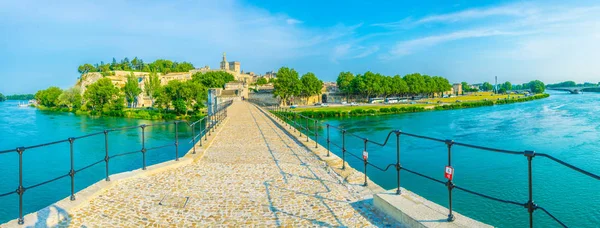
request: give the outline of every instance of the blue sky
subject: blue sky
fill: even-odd
[[[227,52],[228,59],[241,61],[243,70],[261,73],[284,66],[293,67],[301,73],[311,71],[325,81],[334,81],[340,71],[360,73],[368,70],[389,75],[417,72],[447,77],[451,82],[474,82],[492,81],[497,74],[499,80],[520,83],[536,79],[551,82],[568,80],[600,82],[600,2],[594,1],[352,1],[276,1],[258,0],[228,1],[80,1],[68,0],[55,2],[22,0],[16,1],[0,0],[0,92],[5,94],[34,92],[52,85],[67,88],[73,85],[78,77],[77,66],[83,63],[109,62],[112,58],[139,57],[148,62],[160,58],[191,62],[197,67],[208,65],[212,68],[218,67],[222,52]]]

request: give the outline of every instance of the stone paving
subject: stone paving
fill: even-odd
[[[295,138],[290,136],[265,114],[252,105],[244,102],[236,102],[229,109],[229,120],[225,123],[202,159],[189,165],[161,172],[153,175],[128,179],[101,192],[84,205],[69,212],[69,219],[58,226],[63,227],[204,227],[272,226],[293,227],[303,226],[392,227],[397,226],[393,220],[374,210],[372,203],[372,192],[358,184],[349,183],[324,161]]]

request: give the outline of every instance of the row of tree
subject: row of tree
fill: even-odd
[[[169,60],[159,59],[153,62],[147,64],[141,59],[135,58],[131,61],[127,58],[125,58],[118,63],[114,57],[111,63],[106,63],[102,62],[94,64],[93,65],[88,63],[79,66],[77,71],[81,74],[92,72],[100,72],[104,75],[110,74],[110,72],[118,70],[123,71],[153,72],[159,72],[165,74],[172,72],[187,72],[191,70],[195,69],[192,63],[186,62],[181,62],[181,63]]]
[[[0,94],[0,102],[4,102],[6,99],[6,98],[1,92]]]
[[[593,83],[587,82],[581,83],[579,84],[573,81],[565,81],[560,83],[550,84],[546,85],[547,88],[566,87],[595,87],[600,86],[600,82],[598,83]]]
[[[29,100],[34,99],[34,95],[32,94],[15,94],[11,95],[7,95],[6,98],[8,100]]]
[[[116,87],[109,78],[102,78],[88,86],[82,96],[81,88],[74,87],[64,91],[57,87],[51,87],[45,90],[40,90],[35,94],[35,98],[40,105],[51,108],[67,108],[73,111],[90,111],[96,113],[105,113],[122,111],[126,106],[133,107],[136,102],[139,95],[143,92],[151,99],[154,107],[165,111],[172,110],[180,115],[184,114],[187,115],[190,109],[197,111],[203,107],[207,99],[207,88],[223,88],[226,83],[234,80],[234,76],[225,72],[217,72],[197,73],[192,75],[192,79],[187,81],[171,80],[165,86],[161,85],[160,80],[157,74],[153,72],[144,78],[144,86],[143,91],[139,83],[141,81],[132,73],[128,76],[127,81],[122,88]]]
[[[502,94],[515,90],[530,90],[534,93],[544,93],[545,89],[544,83],[538,80],[534,80],[527,83],[513,85],[511,82],[507,81],[503,83],[497,85],[497,91],[494,91],[494,87],[491,83],[487,82],[482,83],[478,88],[471,88],[467,82],[462,82],[462,88],[464,93],[468,92],[489,91],[493,91],[497,93]]]
[[[280,98],[284,104],[289,104],[291,100],[297,97],[307,99],[312,96],[319,95],[321,92],[323,86],[323,82],[317,78],[315,74],[310,72],[305,74],[300,77],[297,71],[293,69],[286,67],[281,67],[277,73],[277,78],[273,80],[274,91],[273,92],[275,96]]]
[[[446,78],[435,76],[422,75],[418,73],[409,74],[402,77],[400,75],[390,76],[386,76],[381,74],[368,72],[354,76],[351,72],[341,72],[336,80],[339,90],[348,95],[356,95],[368,99],[375,96],[387,97],[392,96],[416,96],[420,95],[427,96],[434,96],[450,90],[452,86]]]

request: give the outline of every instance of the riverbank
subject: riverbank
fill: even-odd
[[[354,116],[377,115],[383,115],[418,112],[441,110],[446,110],[470,108],[508,104],[531,101],[546,98],[550,96],[549,94],[538,94],[533,96],[523,97],[525,96],[519,97],[513,95],[510,99],[507,95],[502,97],[496,96],[496,100],[492,100],[485,96],[475,96],[452,98],[445,98],[431,99],[425,104],[410,104],[388,105],[349,106],[331,107],[303,108],[297,109],[297,112],[303,115],[313,118],[343,117]],[[481,97],[478,99],[470,99],[473,97]],[[452,99],[455,103],[444,103],[451,101]]]
[[[104,116],[127,118],[131,119],[154,120],[192,120],[202,118],[206,113],[202,110],[197,113],[190,112],[193,114],[183,115],[178,115],[173,111],[162,111],[151,109],[135,109],[113,110],[106,112],[96,112],[90,111],[74,110],[67,108],[51,108],[40,105],[39,104],[36,108],[43,111],[56,112],[72,113],[76,115],[95,116],[95,117]]]

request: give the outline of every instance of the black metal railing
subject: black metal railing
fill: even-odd
[[[110,181],[109,168],[110,160],[118,157],[141,153],[141,164],[142,170],[146,170],[146,153],[150,151],[175,146],[174,155],[175,160],[179,161],[179,135],[178,130],[179,124],[185,124],[192,129],[192,140],[193,154],[196,148],[195,143],[197,138],[201,139],[204,135],[205,141],[212,130],[212,133],[227,115],[227,108],[233,103],[230,101],[219,104],[215,112],[204,117],[192,123],[185,121],[178,120],[154,124],[145,124],[134,126],[130,126],[105,130],[77,137],[71,137],[67,139],[31,146],[23,147],[19,147],[15,149],[1,150],[0,155],[12,153],[17,153],[19,158],[19,178],[17,190],[0,194],[1,197],[17,194],[19,198],[19,209],[18,224],[24,224],[23,205],[23,199],[24,193],[28,190],[57,181],[70,176],[70,201],[76,200],[75,193],[75,181],[78,173],[85,170],[102,163],[105,163],[105,181]],[[23,154],[33,149],[60,144],[69,143],[70,165],[70,169],[67,174],[62,175],[30,186],[23,186]],[[76,142],[81,139],[104,135],[104,141],[105,157],[102,159],[87,165],[79,169],[75,169],[74,154],[74,147]],[[109,154],[109,133],[112,132],[126,130],[132,130],[137,128],[141,137],[141,149],[114,154]],[[168,126],[175,125],[174,136],[174,142],[159,146],[146,148],[146,129],[151,127],[162,126]],[[196,128],[199,128],[199,134],[195,132]]]
[[[367,178],[367,167],[370,166],[385,173],[391,166],[396,169],[397,185],[396,194],[401,194],[400,182],[401,178],[400,171],[405,171],[443,185],[448,189],[448,206],[449,211],[447,220],[452,221],[455,219],[452,207],[452,190],[457,189],[467,193],[495,201],[526,208],[529,215],[529,221],[530,227],[533,227],[533,213],[538,209],[542,211],[563,227],[568,226],[544,208],[534,203],[533,196],[532,163],[534,157],[543,157],[569,168],[593,179],[600,180],[600,176],[587,171],[570,164],[548,154],[528,150],[526,151],[516,151],[493,148],[480,146],[457,142],[446,139],[441,139],[425,136],[403,132],[400,130],[391,130],[383,142],[377,142],[350,132],[343,128],[338,126],[331,125],[327,123],[320,125],[318,120],[298,113],[288,108],[277,106],[261,106],[261,103],[253,101],[256,105],[265,109],[291,128],[300,132],[304,131],[309,141],[308,136],[313,134],[316,148],[318,145],[318,135],[317,131],[323,126],[326,132],[327,156],[330,156],[331,151],[330,146],[332,145],[340,150],[342,154],[342,169],[346,169],[346,154],[358,159],[364,163],[364,185],[368,185]],[[412,137],[445,144],[447,149],[447,165],[451,167],[452,155],[452,149],[458,146],[492,152],[523,156],[527,159],[528,167],[528,198],[525,203],[502,199],[465,188],[454,184],[451,179],[443,181],[402,166],[400,158],[401,152],[400,150],[401,136]],[[368,153],[367,146],[370,144],[381,147],[387,146],[393,136],[396,138],[396,162],[383,167],[378,166],[368,161]],[[348,151],[346,146],[349,136],[362,141],[364,146],[363,155],[362,157]],[[329,134],[332,129],[341,132],[341,145],[332,141]],[[302,125],[303,121],[307,124]],[[312,126],[313,130],[308,129]]]

